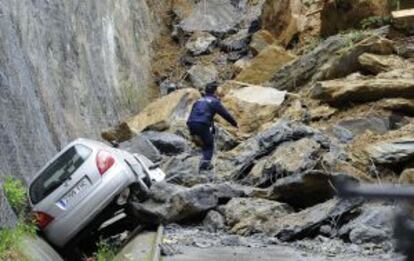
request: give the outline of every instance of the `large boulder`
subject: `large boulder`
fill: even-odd
[[[272,88],[258,87],[247,87],[231,91],[222,99],[223,103],[233,115],[237,119],[240,131],[247,133],[253,132],[259,129],[263,124],[271,121],[275,118],[280,107],[285,100],[286,92],[281,92]]]
[[[350,214],[358,208],[362,204],[362,200],[340,200],[336,198],[303,210],[297,213],[290,214],[276,220],[269,228],[270,233],[283,241],[290,241],[300,239],[317,234],[321,226],[328,224],[334,220],[342,220],[346,215]]]
[[[145,156],[149,159],[154,162],[159,162],[162,158],[160,152],[152,143],[149,139],[144,136],[140,134],[138,134],[130,140],[125,142],[123,142],[119,145],[119,149],[125,150],[131,153],[137,153],[141,154]]]
[[[275,40],[270,32],[266,30],[260,30],[252,35],[250,44],[249,45],[251,52],[252,50],[253,55],[257,55],[267,47],[275,42]]]
[[[294,212],[293,210],[289,205],[264,199],[254,198],[232,198],[224,207],[220,207],[220,211],[224,214],[227,224],[231,228],[231,232],[241,235],[249,235],[255,233],[268,233],[267,228],[279,218]]]
[[[4,228],[9,228],[14,227],[17,223],[17,217],[9,203],[6,197],[2,187],[2,185],[0,182],[0,230]]]
[[[180,184],[184,186],[191,187],[197,184],[204,183],[208,181],[207,177],[199,174],[199,169],[200,156],[193,156],[185,153],[180,155],[179,155],[168,158],[165,162],[164,161],[161,167],[166,174],[168,180],[175,183]]]
[[[325,81],[317,82],[314,86],[312,92],[313,97],[330,103],[359,102],[375,101],[384,98],[414,98],[414,83],[413,79],[405,79],[383,78],[379,76],[373,78],[356,79],[354,80],[348,78]]]
[[[339,236],[348,239],[353,243],[357,244],[366,243],[376,243],[376,244],[391,240],[392,236],[395,212],[396,212],[396,207],[394,206],[375,204],[366,204],[361,207],[361,214],[356,218],[351,221],[342,227],[338,232]]]
[[[392,42],[381,38],[388,33],[388,28],[383,28],[375,31],[358,34],[352,34],[338,35],[330,37],[317,46],[314,50],[302,56],[286,65],[273,75],[271,82],[272,86],[278,89],[291,91],[296,90],[309,81],[327,80],[345,76],[360,69],[358,58],[361,54],[368,52],[382,54],[391,54],[393,50]]]
[[[359,56],[358,60],[363,70],[373,74],[378,74],[382,72],[392,71],[392,70],[409,67],[413,67],[413,65],[409,62],[396,55],[380,55],[365,53]]]
[[[185,45],[186,49],[194,55],[208,54],[212,51],[215,41],[216,43],[216,38],[212,35],[206,32],[195,32],[191,37]]]
[[[188,76],[194,86],[200,90],[204,90],[204,89],[206,85],[217,81],[218,79],[218,72],[215,66],[211,64],[210,65],[196,64],[190,68],[188,72]]]
[[[333,197],[335,193],[335,191],[331,184],[334,176],[321,171],[306,171],[308,172],[299,173],[286,177],[278,179],[272,186],[268,188],[268,193],[267,198],[281,202],[287,203],[295,207],[300,208],[308,207],[327,200]],[[350,179],[354,179],[352,177],[344,176]],[[344,175],[342,174],[336,174],[339,175]]]
[[[180,154],[190,149],[190,145],[187,140],[186,140],[180,136],[176,135],[172,133],[151,131],[142,132],[142,136],[148,139],[161,153],[169,155],[173,155]]]
[[[272,125],[266,130],[257,134],[256,136],[250,138],[231,151],[220,155],[217,166],[216,173],[227,178],[241,179],[246,175],[256,160],[268,155],[280,144],[287,141],[298,140],[305,137],[309,137],[320,133],[314,129],[304,125],[281,120]]]
[[[164,183],[159,185],[151,187],[150,198],[146,201],[142,203],[135,202],[131,203],[130,210],[133,215],[142,222],[154,224],[178,222],[193,218],[201,217],[210,210],[215,208],[221,204],[225,204],[234,197],[244,197],[251,192],[248,188],[244,188],[240,186],[228,183],[216,184],[202,184],[187,188],[172,184]]]
[[[265,47],[255,58],[253,58],[250,62],[248,67],[243,70],[237,75],[236,80],[239,81],[254,84],[261,84],[271,80],[272,76],[281,68],[288,63],[296,58],[295,55],[276,44]]]
[[[147,130],[163,131],[169,128],[173,122],[179,121],[187,118],[190,112],[192,104],[201,97],[199,92],[197,90],[188,88],[176,91],[157,100],[147,106],[138,114],[129,119],[112,129],[103,132],[102,136],[105,140],[112,141],[124,141],[141,132]],[[129,135],[125,135],[126,132]]]
[[[194,8],[192,8],[189,15],[180,22],[178,26],[182,30],[186,33],[191,33],[199,31],[202,31],[219,34],[227,33],[235,30],[235,28],[242,18],[239,14],[237,8],[232,5],[230,0],[210,0],[208,1],[199,1]]]
[[[319,154],[321,148],[320,144],[313,139],[309,138],[304,138],[297,141],[291,141],[283,143],[277,147],[273,153],[270,156],[263,159],[258,162],[246,178],[248,179],[252,179],[253,183],[261,187],[265,186],[269,186],[274,183],[278,179],[298,173],[313,169],[318,162]]]
[[[401,10],[392,12],[393,24],[393,26],[411,35],[412,34],[414,33],[414,9],[408,9],[406,10]]]
[[[413,159],[414,157],[414,137],[407,137],[387,141],[385,141],[370,145],[367,149],[368,154],[373,161],[380,164],[401,164]]]

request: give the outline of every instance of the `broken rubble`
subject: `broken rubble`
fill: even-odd
[[[220,43],[220,47],[225,51],[229,52],[236,51],[243,52],[246,54],[248,50],[248,44],[250,40],[250,36],[247,29],[244,29],[233,35],[231,35],[225,39]]]
[[[275,223],[277,219],[293,212],[293,210],[289,205],[264,199],[248,198],[233,198],[224,206],[220,207],[219,211],[221,211],[224,215],[232,233],[246,236],[256,233],[266,233],[268,227]]]
[[[208,65],[196,64],[189,69],[188,74],[191,81],[196,88],[203,91],[206,85],[217,81],[218,79],[218,72],[215,66],[213,65]]]
[[[195,32],[188,41],[185,46],[187,50],[191,52],[195,56],[203,54],[207,54],[211,52],[215,42],[216,42],[216,38],[212,35],[206,32]]]
[[[381,164],[401,164],[406,162],[410,160],[414,157],[414,138],[410,137],[406,137],[388,141],[380,142],[379,143],[370,145],[367,149],[367,152],[374,162]]]
[[[261,127],[264,123],[272,121],[276,116],[281,104],[285,101],[286,92],[281,92],[272,88],[258,87],[254,87],[252,86],[230,91],[222,100],[223,103],[238,121],[239,128],[241,132],[250,133],[255,131]]]
[[[161,155],[159,151],[151,142],[151,141],[144,136],[140,134],[139,134],[134,137],[128,141],[124,142],[123,142],[119,145],[119,149],[125,150],[131,153],[137,153],[141,154],[145,156],[149,159],[154,162],[157,162],[161,160]]]
[[[180,154],[190,149],[190,144],[183,138],[179,136],[172,133],[151,131],[142,132],[142,136],[146,138],[162,153],[168,155],[173,155]]]

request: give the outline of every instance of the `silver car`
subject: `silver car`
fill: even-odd
[[[63,247],[71,241],[93,221],[104,209],[113,204],[125,204],[127,198],[133,193],[145,194],[152,182],[162,181],[165,177],[164,173],[146,157],[138,154],[131,154],[125,151],[114,148],[100,142],[84,139],[77,139],[68,145],[41,169],[30,183],[29,190],[29,198],[39,226],[48,241],[58,247]]]

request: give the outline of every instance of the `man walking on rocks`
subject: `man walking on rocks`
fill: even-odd
[[[205,95],[193,104],[191,113],[187,122],[188,127],[191,135],[197,140],[198,138],[201,142],[202,152],[203,156],[199,166],[199,171],[210,170],[213,168],[211,161],[213,156],[214,146],[214,117],[217,113],[232,125],[237,128],[238,124],[232,115],[226,109],[215,95],[217,88],[217,83],[211,83],[206,86],[205,91]]]

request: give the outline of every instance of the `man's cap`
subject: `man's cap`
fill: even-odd
[[[218,87],[218,83],[217,82],[214,82],[207,84],[205,88],[205,92],[207,93],[214,94],[216,91]]]

